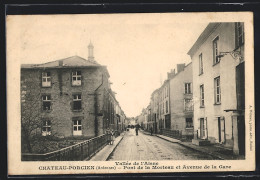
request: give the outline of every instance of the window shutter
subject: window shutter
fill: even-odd
[[[207,117],[205,117],[204,120],[205,124],[205,128],[206,132],[205,134],[207,139],[208,139],[208,126]]]
[[[235,22],[235,48],[237,48],[239,43],[238,42],[238,24],[239,23]]]

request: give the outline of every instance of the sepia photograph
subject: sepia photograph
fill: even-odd
[[[7,35],[7,93],[8,115],[8,171],[10,175],[51,174],[134,173],[161,172],[196,172],[219,171],[249,171],[255,169],[254,70],[253,14],[248,12],[213,13],[173,13],[113,14],[37,15],[8,15],[6,19]]]

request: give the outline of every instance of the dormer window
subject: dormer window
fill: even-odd
[[[75,86],[81,86],[81,71],[73,71],[72,74],[72,85]]]
[[[42,75],[42,87],[51,87],[51,76],[50,72],[43,72]]]

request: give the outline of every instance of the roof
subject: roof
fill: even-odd
[[[187,54],[191,56],[192,57],[203,43],[205,42],[212,32],[214,32],[214,30],[222,23],[209,23],[208,25],[201,34],[191,48],[188,52]]]
[[[22,63],[21,68],[53,68],[70,67],[94,67],[101,66],[101,65],[95,62],[88,60],[85,59],[81,57],[77,56],[72,56],[67,58],[58,60],[45,63],[41,64],[23,64]],[[59,63],[62,62],[61,64]]]
[[[185,71],[185,70],[188,66],[192,65],[192,62],[191,62],[185,66],[183,70],[175,74],[175,76],[167,80],[169,80],[169,81],[176,78],[178,75]]]
[[[99,67],[103,69],[108,77],[110,77],[109,73],[106,66],[103,66],[99,64],[96,62],[90,61],[78,56],[73,56],[67,58],[53,61],[41,64],[22,64],[21,67],[23,69],[30,69],[55,68],[68,68],[75,67],[79,68],[90,67]]]

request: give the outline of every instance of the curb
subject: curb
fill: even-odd
[[[181,143],[176,141],[177,142],[173,142],[167,139],[164,139],[164,138],[157,135],[155,135],[155,136],[165,140],[172,143]],[[180,140],[179,139],[179,141],[180,141]]]
[[[190,149],[200,152],[205,153],[211,156],[213,156],[213,157],[221,160],[225,160],[225,159],[215,154],[208,152],[202,151],[192,147],[188,146],[187,145],[182,143],[181,141],[179,142],[173,142],[167,139],[165,139],[162,137],[155,135],[158,137],[172,143],[178,143],[178,144]]]
[[[105,161],[109,161],[108,160],[114,152],[117,147],[120,143],[124,137],[125,133],[121,138],[117,144],[111,152],[111,154],[110,152],[108,156],[105,160]]]
[[[188,146],[180,142],[176,142],[179,144],[187,148],[189,148],[196,151],[208,154],[209,155],[220,160],[225,160],[225,159],[213,153],[202,151],[198,149],[194,148],[190,146]]]

